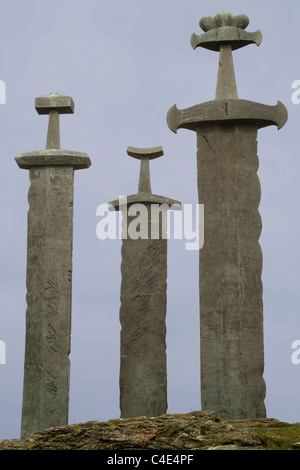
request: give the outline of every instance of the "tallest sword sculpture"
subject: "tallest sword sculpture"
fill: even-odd
[[[287,110],[280,101],[273,107],[238,98],[232,55],[232,51],[252,43],[259,45],[262,39],[260,31],[253,33],[245,32],[250,20],[245,14],[233,17],[230,13],[222,12],[213,17],[204,17],[199,21],[204,34],[198,36],[193,34],[191,44],[193,48],[202,47],[220,53],[216,95],[215,99],[180,111],[175,105],[168,111],[167,121],[170,129],[176,133],[180,127],[195,131],[197,135],[197,163],[199,203],[204,204],[205,218],[204,245],[200,253],[200,337],[201,359],[201,408],[215,411],[220,418],[229,419],[261,418],[266,416],[264,401],[265,395],[264,366],[262,285],[261,281],[262,257],[259,241],[261,230],[261,218],[258,210],[261,194],[260,183],[258,178],[257,133],[259,128],[275,125],[280,129],[287,121]]]

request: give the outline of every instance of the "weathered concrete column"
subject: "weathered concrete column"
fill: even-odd
[[[264,366],[262,286],[261,280],[262,256],[259,241],[261,230],[261,219],[258,210],[261,194],[260,183],[258,178],[257,135],[258,128],[276,124],[280,129],[287,121],[287,111],[280,101],[275,107],[238,99],[232,56],[232,51],[252,43],[259,45],[261,41],[261,32],[249,33],[244,30],[250,21],[246,15],[233,16],[225,11],[213,17],[202,18],[200,25],[205,34],[192,36],[191,43],[193,48],[201,47],[220,52],[216,99],[184,110],[178,110],[176,106],[170,109],[167,118],[170,129],[176,133],[179,127],[196,131],[198,149],[197,158],[199,203],[204,204],[204,246],[200,252],[200,329],[201,365],[201,395],[202,409],[214,410],[221,418],[230,419],[265,417],[265,383],[263,378]]]
[[[177,201],[152,194],[151,189],[149,167],[149,160],[163,155],[162,147],[158,147],[147,149],[140,149],[129,147],[127,151],[128,155],[141,160],[141,166],[138,193],[110,203],[115,210],[122,210],[122,256],[121,271],[122,275],[120,317],[121,328],[120,367],[120,409],[122,418],[142,416],[157,416],[166,413],[167,406],[166,332],[166,309],[167,299],[166,295],[167,283],[167,220],[166,215],[168,210],[180,210],[181,204]]]
[[[35,99],[35,106],[38,114],[49,114],[49,122],[46,149],[18,155],[15,159],[20,168],[29,170],[31,184],[28,196],[29,204],[27,246],[27,298],[25,360],[21,436],[55,426],[68,424],[69,386],[70,364],[69,360],[71,325],[72,267],[73,213],[73,192],[74,170],[88,168],[91,164],[88,154],[60,149],[59,122],[59,113],[74,113],[73,98],[56,94],[51,94]]]

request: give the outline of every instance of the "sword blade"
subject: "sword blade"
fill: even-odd
[[[29,191],[27,275],[27,301],[25,361],[21,436],[51,427],[68,424],[69,384],[70,364],[69,360],[71,324],[72,248],[73,214],[73,185],[74,171],[73,167],[48,167],[31,168],[30,173],[31,185]]]
[[[259,241],[261,230],[261,220],[258,210],[261,194],[259,180],[257,174],[258,165],[257,148],[257,128],[255,124],[216,123],[198,126],[197,131],[198,189],[199,201],[205,208],[204,246],[200,252],[200,315],[201,373],[201,393],[202,409],[209,409],[215,411],[219,417],[224,419],[259,418],[265,417],[265,384],[263,379],[264,363],[263,336],[263,311],[261,275],[262,269],[262,257]]]
[[[133,239],[129,237],[122,240],[122,258],[121,271],[122,275],[120,317],[121,329],[120,397],[121,418],[141,416],[157,416],[167,413],[167,381],[166,358],[166,326],[165,322],[166,314],[167,264],[167,239],[163,237],[163,224],[159,226],[159,239],[151,239],[150,203],[145,205],[150,216],[140,223],[148,223],[148,239]],[[130,233],[130,223],[135,219],[129,215],[126,219],[126,226]]]

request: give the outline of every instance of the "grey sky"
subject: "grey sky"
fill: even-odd
[[[61,117],[61,146],[65,149],[87,152],[92,160],[91,168],[75,174],[72,339],[71,364],[70,423],[119,417],[119,312],[121,245],[119,240],[100,241],[96,236],[96,209],[100,204],[137,191],[139,163],[125,154],[128,146],[152,147],[162,145],[165,156],[151,163],[152,192],[188,203],[197,203],[196,171],[196,138],[194,133],[181,129],[176,136],[166,127],[167,110],[175,104],[181,108],[214,99],[219,54],[200,49],[192,50],[189,40],[193,32],[200,34],[199,18],[226,10],[233,14],[246,13],[250,19],[248,31],[261,30],[264,39],[259,47],[252,45],[234,52],[234,60],[239,97],[273,105],[280,99],[289,111],[289,121],[280,132],[273,126],[259,131],[258,148],[262,194],[260,208],[263,224],[261,241],[263,260],[266,404],[268,416],[291,422],[300,421],[299,393],[300,367],[292,363],[292,341],[300,339],[299,244],[300,156],[299,147],[300,106],[292,103],[292,81],[300,79],[299,46],[300,38],[299,23],[300,5],[298,1],[236,0],[202,2],[198,0],[181,1],[177,0],[28,0],[10,0],[1,4],[0,59],[0,79],[5,81],[7,89],[6,104],[0,106],[1,165],[0,188],[1,245],[0,292],[1,305],[0,339],[6,343],[7,363],[0,366],[0,439],[19,437],[21,417],[26,305],[26,247],[29,176],[27,170],[20,170],[14,160],[16,154],[45,148],[48,117],[36,114],[33,98],[52,92],[73,96],[76,114]],[[198,252],[185,250],[184,241],[170,240],[168,256],[168,298],[167,321],[168,387],[169,413],[180,413],[200,409]]]

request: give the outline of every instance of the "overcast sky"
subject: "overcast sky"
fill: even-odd
[[[198,0],[25,0],[1,1],[0,58],[0,79],[6,83],[6,104],[0,104],[0,221],[0,299],[1,303],[0,338],[6,345],[6,365],[0,365],[0,438],[18,438],[20,433],[24,358],[26,297],[26,250],[29,172],[19,169],[14,159],[17,154],[45,148],[48,117],[36,114],[34,98],[53,92],[73,96],[76,114],[61,117],[61,145],[63,149],[87,152],[92,162],[91,168],[75,173],[71,382],[69,423],[119,418],[119,326],[121,240],[99,240],[96,235],[97,207],[122,195],[137,192],[139,162],[126,155],[127,146],[146,147],[163,146],[164,156],[151,162],[152,192],[190,204],[197,204],[196,165],[196,134],[185,129],[172,134],[166,123],[167,110],[176,103],[179,109],[214,99],[219,54],[202,49],[193,50],[189,43],[192,33],[200,34],[199,18],[226,10],[235,15],[245,13],[251,18],[247,31],[261,30],[263,38],[260,48],[252,44],[233,53],[239,97],[271,105],[281,100],[288,109],[289,119],[285,127],[279,131],[273,126],[260,130],[258,135],[259,173],[262,190],[260,209],[263,225],[260,241],[264,259],[263,265],[266,404],[267,416],[290,422],[300,422],[299,390],[300,386],[300,366],[292,363],[292,343],[300,338],[300,219],[300,150],[299,146],[300,106],[292,103],[292,82],[300,80],[299,31],[300,4],[298,0],[235,0],[202,2]],[[170,239],[168,246],[168,295],[167,318],[168,392],[168,413],[183,413],[201,409],[198,268],[198,251],[186,251],[184,242]]]

